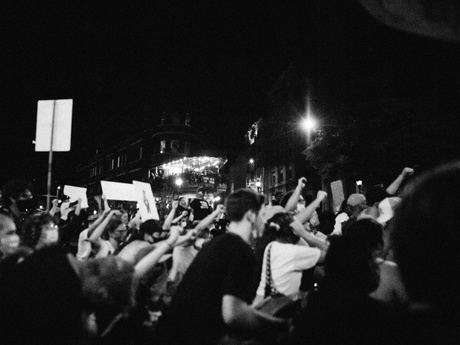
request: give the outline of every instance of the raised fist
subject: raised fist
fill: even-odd
[[[320,191],[322,190],[318,191],[317,196],[317,200],[322,201],[327,198],[328,195],[327,194],[325,191]]]
[[[410,176],[414,174],[414,169],[407,167],[405,167],[402,172],[403,175],[406,176]]]
[[[298,181],[298,185],[297,186],[302,189],[305,187],[307,180],[305,177],[301,177]]]

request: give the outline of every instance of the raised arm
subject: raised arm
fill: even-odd
[[[79,216],[81,212],[82,207],[81,206],[82,200],[80,197],[77,201],[77,203],[75,211],[74,215],[75,214],[77,216]]]
[[[49,212],[49,213],[53,218],[55,214],[59,211],[58,200],[59,199],[53,199],[52,202],[52,206],[50,211]]]
[[[135,228],[139,229],[141,222],[142,224],[140,212],[138,210],[135,215],[128,223],[128,227],[131,228],[135,227]]]
[[[307,180],[305,177],[301,177],[298,181],[298,183],[294,191],[285,206],[285,211],[290,212],[296,209],[297,204],[302,191],[306,184]]]
[[[171,228],[171,224],[173,223],[174,216],[177,208],[178,206],[178,202],[177,200],[173,200],[171,206],[171,210],[164,222],[162,228],[163,230],[167,230]]]
[[[324,261],[325,254],[327,251],[329,245],[327,239],[324,238],[322,239],[316,236],[312,232],[308,232],[300,222],[294,217],[294,221],[291,225],[293,229],[294,233],[306,241],[310,245],[316,247],[322,251],[321,256],[318,262],[321,263]]]
[[[303,210],[296,215],[296,218],[303,224],[307,222],[312,216],[315,211],[320,205],[323,200],[327,197],[327,193],[323,191],[318,191],[316,199],[311,203]]]
[[[188,213],[187,211],[183,211],[179,216],[172,220],[172,224],[178,223],[181,219],[187,215]]]
[[[405,167],[402,171],[400,175],[387,187],[386,192],[391,195],[395,195],[398,191],[403,181],[408,177],[413,175],[414,171],[414,169],[407,167]]]
[[[157,244],[156,248],[139,261],[135,266],[135,277],[140,278],[144,277],[155,265],[163,255],[175,246],[179,238],[179,232],[183,229],[179,226],[172,226],[170,229],[170,234],[167,240],[162,241]]]
[[[224,205],[220,204],[219,204],[216,209],[216,210],[203,219],[196,225],[194,229],[197,233],[197,236],[211,224],[216,217],[221,215],[225,210],[225,209]]]
[[[97,243],[98,239],[100,238],[107,226],[109,222],[113,217],[115,215],[121,215],[121,212],[117,210],[111,210],[105,218],[95,229],[88,238],[88,240],[92,243]]]

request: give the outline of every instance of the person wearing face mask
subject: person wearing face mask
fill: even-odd
[[[4,214],[12,218],[16,226],[17,232],[21,239],[23,238],[23,234],[22,230],[25,219],[31,211],[35,210],[36,202],[33,197],[31,184],[27,181],[21,180],[11,180],[3,187],[2,193],[0,213]]]
[[[28,247],[34,250],[38,250],[48,246],[57,245],[59,241],[59,229],[58,227],[49,213],[39,213],[30,215],[25,221],[24,224],[24,239],[23,244]]]
[[[12,254],[14,254],[19,247],[20,241],[19,237],[16,231],[16,226],[13,220],[9,217],[3,214],[0,214],[0,260]]]

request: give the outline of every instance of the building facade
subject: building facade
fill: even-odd
[[[212,197],[227,190],[227,185],[222,177],[221,170],[226,161],[225,157],[219,153],[209,154],[209,150],[204,149],[202,142],[191,125],[191,116],[187,113],[183,114],[177,113],[168,114],[163,113],[158,125],[143,131],[103,151],[96,150],[94,155],[78,167],[76,174],[76,182],[79,186],[86,187],[88,196],[93,196],[102,194],[100,181],[108,181],[130,183],[134,180],[138,181],[149,182],[154,193],[169,194],[194,194],[197,188],[204,188]]]

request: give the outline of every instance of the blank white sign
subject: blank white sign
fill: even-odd
[[[69,202],[72,202],[77,201],[80,197],[82,200],[81,207],[84,208],[88,208],[88,201],[86,193],[87,189],[82,187],[77,187],[73,186],[65,185],[63,191],[64,195],[68,195],[70,199]]]
[[[103,194],[105,195],[108,200],[132,201],[137,201],[136,193],[133,185],[131,184],[117,182],[107,181],[100,181],[102,189]]]
[[[72,110],[73,103],[73,99],[62,99],[60,100],[44,100],[38,101],[37,112],[37,120],[35,146],[35,151],[39,152],[50,151],[51,145],[51,136],[53,125],[53,106],[54,108],[54,130],[52,151],[57,151],[61,152],[70,151],[71,145]]]

